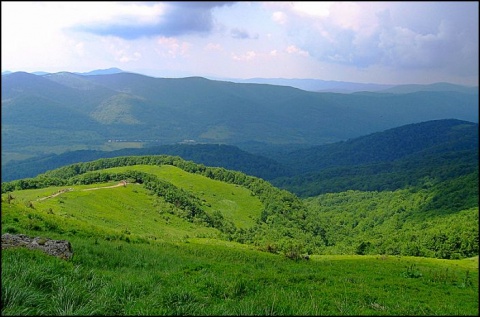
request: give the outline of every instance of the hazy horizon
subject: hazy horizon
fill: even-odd
[[[24,2],[2,1],[2,71],[15,71],[56,73],[61,71],[82,72],[113,68],[154,77],[191,77],[248,79],[259,78],[312,79],[321,80],[394,85],[409,84],[428,84],[441,82],[478,87],[478,2],[205,2]]]

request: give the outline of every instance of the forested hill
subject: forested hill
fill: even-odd
[[[210,80],[198,77],[182,78],[154,78],[137,74],[125,73],[86,76],[64,72],[53,74],[39,75],[17,72],[2,76],[2,160],[54,152],[51,150],[98,149],[110,140],[128,140],[142,142],[154,141],[158,144],[172,144],[188,140],[204,143],[238,144],[244,142],[263,142],[269,144],[295,144],[318,145],[352,138],[407,124],[439,119],[452,118],[474,122],[478,121],[478,94],[447,91],[425,91],[403,94],[371,93],[367,94],[347,94],[310,92],[290,87],[261,84],[244,84]]]
[[[119,156],[146,155],[170,155],[179,156],[184,159],[208,166],[217,167],[222,167],[227,169],[240,171],[250,175],[259,177],[265,179],[272,179],[280,176],[291,175],[288,168],[284,166],[272,159],[242,151],[237,146],[214,144],[177,144],[173,145],[154,146],[142,148],[129,148],[112,151],[83,150],[67,152],[60,154],[48,154],[20,161],[11,161],[2,166],[2,182],[25,178],[34,177],[38,174],[70,164],[91,161],[102,158],[111,158]]]
[[[274,185],[291,191],[301,196],[314,196],[324,193],[354,190],[374,191],[393,190],[415,186],[422,186],[476,173],[478,178],[479,135],[477,123],[454,120],[439,120],[405,126],[347,141],[293,152],[289,156],[282,158],[282,163],[296,169],[296,175],[292,177],[281,177],[271,181]]]
[[[328,167],[339,166],[349,166],[383,162],[391,162],[415,154],[427,155],[429,154],[478,149],[479,139],[478,123],[452,119],[436,120],[406,125],[348,140],[344,142],[340,142],[294,151],[286,155],[275,157],[277,161],[295,168],[296,173],[318,171]]]
[[[401,188],[409,184],[416,184],[424,177],[447,179],[445,177],[462,175],[478,167],[478,124],[454,119],[445,119],[412,124],[340,142],[274,155],[268,157],[251,154],[231,145],[199,144],[190,145],[184,144],[157,146],[135,149],[125,149],[114,151],[98,151],[86,150],[67,152],[59,155],[49,154],[21,161],[12,161],[2,166],[2,181],[6,181],[35,176],[46,171],[70,164],[89,161],[101,158],[135,155],[156,155],[161,154],[174,155],[208,166],[216,166],[239,171],[271,181],[279,187],[286,188],[300,195],[310,196],[325,192],[336,192],[351,189],[376,190]]]

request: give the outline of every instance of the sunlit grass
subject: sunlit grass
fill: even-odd
[[[134,184],[112,188],[100,188],[112,186],[117,183],[102,183],[90,185],[78,185],[66,188],[73,189],[57,196],[43,200],[38,199],[49,196],[67,187],[52,187],[40,189],[17,191],[11,193],[20,210],[14,211],[19,214],[18,218],[23,216],[24,222],[33,223],[39,227],[45,227],[45,223],[56,225],[61,232],[76,231],[83,231],[74,228],[80,225],[92,236],[98,231],[103,233],[108,239],[112,234],[117,237],[121,236],[125,239],[133,240],[137,237],[142,237],[146,239],[181,240],[188,236],[215,236],[219,233],[214,229],[197,224],[191,223],[167,212],[171,206],[151,195],[142,186]],[[5,203],[4,214],[8,215],[13,206]],[[24,217],[29,212],[31,219]],[[87,190],[97,187],[101,189],[95,190]],[[32,214],[37,216],[32,218]]]
[[[252,226],[261,213],[263,206],[259,199],[255,196],[252,196],[250,191],[244,187],[215,180],[209,178],[201,175],[189,173],[177,167],[169,165],[156,166],[142,165],[128,166],[109,169],[105,169],[105,171],[115,171],[122,172],[128,170],[135,170],[153,174],[189,192],[194,194],[205,202],[203,206],[207,212],[220,211],[226,219],[231,220],[238,228],[244,228]]]
[[[69,314],[124,315],[413,315],[476,315],[478,311],[478,270],[463,267],[460,261],[414,258],[406,257],[343,256],[314,257],[309,261],[292,261],[284,257],[249,249],[234,248],[230,246],[190,243],[173,243],[160,242],[133,244],[122,241],[99,241],[70,237],[75,251],[74,260],[67,262],[34,251],[24,250],[2,250],[2,315],[20,313],[28,315],[43,314],[60,315]],[[414,269],[418,274],[408,274]]]

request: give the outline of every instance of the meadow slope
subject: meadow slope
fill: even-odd
[[[352,250],[342,249],[343,241],[337,240],[336,256],[325,252],[336,251],[329,244],[342,235],[340,228],[351,225],[345,221],[336,227],[351,210],[339,214],[335,206],[357,208],[364,208],[365,218],[356,225],[365,228],[379,220],[379,211],[402,198],[408,209],[424,206],[424,198],[452,187],[430,187],[417,192],[402,191],[381,194],[349,192],[302,201],[292,194],[274,187],[266,181],[239,172],[205,166],[170,156],[144,156],[140,157],[121,157],[69,165],[32,178],[2,183],[2,233],[23,233],[33,237],[38,236],[71,241],[75,257],[68,261],[49,256],[39,251],[22,248],[2,249],[2,315],[419,315],[478,315],[478,255],[455,260],[419,256],[415,257],[386,252],[381,254],[374,251],[375,241],[360,249],[354,243]],[[396,217],[382,220],[395,226],[400,218]],[[331,227],[326,226],[325,217],[320,217],[322,212],[330,218]],[[465,212],[478,214],[478,209]],[[455,211],[450,216],[463,214]],[[367,206],[368,201],[377,204]]]

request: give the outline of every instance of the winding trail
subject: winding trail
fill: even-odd
[[[122,181],[118,183],[118,184],[110,186],[98,187],[91,188],[80,190],[83,191],[88,191],[102,189],[109,188],[124,187],[128,184],[126,181]],[[67,192],[73,191],[75,189],[71,188],[68,188],[60,190],[58,192],[48,196],[37,199],[36,201],[40,201],[55,197]]]
[[[84,189],[81,191],[86,191],[102,189],[107,188],[111,188],[122,187],[120,186],[126,187],[127,184],[129,184],[125,181],[123,181],[115,185],[102,187],[98,187],[92,188]]]

